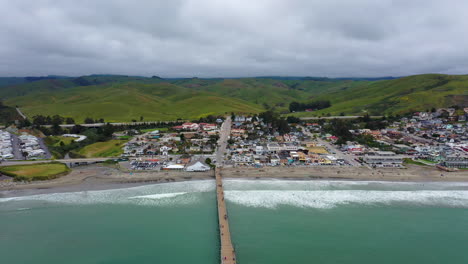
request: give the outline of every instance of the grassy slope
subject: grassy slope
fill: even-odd
[[[174,120],[178,118],[196,118],[210,114],[223,114],[227,112],[258,112],[262,109],[256,105],[233,98],[223,97],[213,93],[192,90],[166,83],[154,84],[136,83],[122,83],[80,87],[64,89],[59,92],[50,92],[32,93],[28,95],[7,100],[10,104],[14,102],[23,106],[22,109],[28,117],[38,113],[46,115],[58,114],[74,117],[78,122],[83,121],[85,117],[103,118],[107,121],[131,121],[142,116],[147,120]]]
[[[141,115],[146,120],[159,120],[192,119],[211,114],[223,114],[227,112],[257,113],[264,110],[266,106],[282,111],[286,111],[291,101],[331,100],[333,107],[313,113],[295,113],[296,116],[320,115],[322,113],[338,114],[342,112],[346,114],[362,114],[367,111],[372,114],[395,113],[438,107],[444,107],[468,102],[468,76],[461,76],[426,74],[391,80],[371,81],[353,80],[282,80],[259,78],[231,79],[197,79],[165,80],[137,77],[115,76],[87,76],[73,79],[47,80],[26,83],[0,89],[0,96],[5,96],[7,105],[20,105],[23,111],[29,116],[36,114],[71,116],[81,123],[85,117],[104,118],[107,122],[139,120]]]
[[[16,180],[42,180],[55,178],[58,175],[66,173],[70,171],[68,167],[64,164],[60,163],[43,163],[39,164],[34,164],[20,165],[8,166],[0,167],[0,172],[15,177]]]
[[[45,140],[48,145],[53,146],[60,146],[61,141],[62,142],[66,145],[71,144],[73,140],[77,139],[72,137],[54,136],[48,136]]]
[[[122,148],[127,141],[128,140],[109,140],[111,141],[102,142],[98,142],[84,147],[78,151],[78,154],[89,158],[98,157],[116,157],[122,154],[123,152]]]
[[[332,107],[317,112],[313,114],[327,113],[336,114],[343,112],[347,114],[361,114],[367,112],[374,115],[393,113],[401,113],[411,111],[418,111],[429,109],[433,107],[445,107],[457,104],[468,105],[468,76],[455,76],[432,74],[426,75],[421,75],[405,77],[400,79],[370,82],[359,85],[344,91],[337,91],[320,95],[316,99],[324,99],[332,101]],[[302,116],[311,115],[311,113],[296,113],[295,116]]]

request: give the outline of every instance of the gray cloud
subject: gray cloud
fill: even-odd
[[[317,76],[396,76],[432,72],[460,74],[468,73],[468,39],[467,35],[468,21],[464,13],[468,8],[468,2],[461,0],[438,1],[434,0],[326,0],[255,0],[173,0],[169,1],[145,0],[79,0],[0,0],[0,76],[46,75],[50,74],[77,75],[100,73],[143,75],[158,75],[166,77],[221,77],[276,75]]]

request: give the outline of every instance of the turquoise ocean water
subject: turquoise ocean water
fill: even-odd
[[[468,183],[403,183],[332,181],[239,180],[225,180],[226,197],[230,218],[232,236],[240,263],[462,263],[468,263]],[[4,263],[219,263],[218,251],[219,247],[214,187],[214,181],[208,180],[151,185],[112,190],[40,195],[12,198],[0,198],[0,257]]]

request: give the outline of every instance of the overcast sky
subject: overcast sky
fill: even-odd
[[[102,73],[171,77],[230,77],[275,75],[290,76],[327,76],[332,77],[369,76],[399,76],[423,73],[441,73],[468,74],[468,1],[464,0],[261,0],[25,0],[0,0],[0,76],[79,75]]]

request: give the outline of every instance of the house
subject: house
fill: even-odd
[[[296,151],[298,150],[298,146],[291,143],[286,143],[282,145],[281,150],[290,151]]]
[[[236,163],[240,164],[251,163],[253,162],[253,158],[252,155],[239,155],[235,154],[237,155],[233,155],[231,159],[233,161]]]
[[[280,164],[280,160],[279,156],[275,154],[276,155],[271,155],[270,158],[270,163],[273,165],[278,165]]]
[[[280,144],[274,143],[268,143],[267,146],[268,151],[271,152],[276,153],[280,151],[281,149],[279,145]]]
[[[164,167],[163,166],[163,170],[182,170],[184,169],[184,165],[176,164],[170,164],[168,165]]]
[[[208,131],[217,129],[217,125],[213,124],[205,123],[200,123],[200,127],[203,129],[201,130]]]
[[[201,150],[200,146],[194,145],[190,147],[189,150],[191,152],[201,152]]]
[[[202,150],[204,153],[209,153],[213,152],[213,149],[211,145],[205,145]]]
[[[191,165],[188,165],[185,170],[191,172],[196,172],[209,171],[210,169],[211,168],[207,165],[199,161],[198,161]]]
[[[234,137],[239,137],[243,136],[246,132],[245,129],[232,129],[231,131],[231,135]]]
[[[346,151],[349,153],[358,155],[363,153],[364,149],[362,145],[350,145],[346,146]]]
[[[161,147],[160,148],[160,153],[163,155],[167,156],[169,151],[173,149],[172,148],[168,146],[163,146]]]
[[[260,145],[256,145],[258,146],[255,146],[255,154],[260,155],[262,155],[264,152],[264,147]]]
[[[188,123],[183,123],[182,125],[182,129],[187,130],[197,130],[199,129],[199,125],[197,123],[193,123],[187,122]]]

